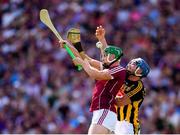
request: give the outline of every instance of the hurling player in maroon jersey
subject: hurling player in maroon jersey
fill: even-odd
[[[104,54],[106,55],[103,63],[97,60],[95,60],[91,58],[84,53],[79,54],[80,50],[82,51],[82,49],[76,50],[68,41],[67,41],[60,42],[61,47],[63,46],[64,42],[69,46],[71,50],[72,50],[76,57],[73,61],[75,65],[82,65],[83,68],[90,77],[96,80],[95,86],[94,86],[91,104],[90,109],[91,112],[93,112],[93,116],[91,124],[88,133],[91,134],[105,134],[112,133],[115,129],[117,118],[115,104],[115,97],[125,80],[126,72],[125,68],[121,67],[120,64],[120,60],[123,54],[121,48],[120,48],[113,46],[107,46],[104,50]],[[107,69],[102,69],[103,65]]]
[[[73,60],[74,64],[77,65],[82,65],[83,68],[90,77],[96,80],[95,86],[93,90],[93,94],[91,104],[90,111],[93,112],[93,116],[90,128],[88,133],[91,134],[101,134],[99,133],[106,134],[110,133],[115,130],[115,126],[117,119],[115,104],[115,97],[120,88],[124,82],[126,74],[126,72],[125,68],[121,67],[120,64],[120,59],[122,55],[122,53],[121,49],[113,46],[109,46],[103,51],[105,51],[105,55],[107,55],[107,57],[105,57],[105,63],[106,67],[109,66],[108,68],[104,69],[100,69],[100,68],[103,63],[99,61],[99,68],[93,66],[93,63],[89,62],[88,59],[83,59],[78,57]]]

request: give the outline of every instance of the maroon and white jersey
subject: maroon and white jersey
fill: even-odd
[[[116,66],[116,67],[109,68],[109,70],[110,74],[113,76],[113,79],[109,80],[100,80],[96,81],[95,88],[94,86],[92,100],[91,104],[90,109],[91,112],[95,110],[104,109],[108,109],[116,113],[115,104],[115,97],[125,80],[126,73],[126,69],[120,66]]]

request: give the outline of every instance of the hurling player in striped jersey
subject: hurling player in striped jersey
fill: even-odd
[[[140,131],[140,124],[138,118],[139,113],[139,109],[144,99],[145,93],[145,89],[141,80],[143,78],[147,76],[150,70],[150,68],[148,64],[141,58],[137,58],[132,60],[131,60],[126,67],[126,78],[116,97],[117,107],[117,115],[118,121],[116,125],[115,132],[115,134],[138,134]],[[98,27],[97,26],[96,35],[96,36],[100,42],[101,42],[103,47],[107,47],[107,43],[105,37],[105,32],[104,28],[102,26]]]

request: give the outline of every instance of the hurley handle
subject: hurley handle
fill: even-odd
[[[72,59],[73,59],[77,58],[75,56],[68,46],[68,45],[65,44],[64,46],[66,50]],[[81,65],[77,65],[78,69],[78,71],[81,71],[82,70],[82,66]]]

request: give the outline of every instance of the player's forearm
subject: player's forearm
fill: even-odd
[[[90,58],[87,54],[86,55],[84,51],[79,52],[75,47],[69,44],[68,45],[73,52],[74,54],[75,52],[75,56],[81,57],[83,60],[86,59],[89,61],[93,58]]]
[[[83,60],[82,58],[77,57],[73,59],[73,63],[76,65],[82,65],[83,68],[88,75],[92,78],[96,80],[109,80],[113,78],[110,73],[108,69],[103,70],[99,70],[91,66],[87,59]]]
[[[89,60],[88,61],[91,65],[92,66],[95,68],[100,69],[100,64],[102,64],[98,61],[94,59],[93,59],[86,54],[83,52],[85,51],[83,51],[79,53],[77,49],[73,46],[69,44],[67,44],[68,46],[74,54],[76,57],[80,57],[84,60],[85,59]]]
[[[100,38],[99,40],[102,44],[102,50],[104,50],[108,45],[106,40],[104,36],[103,38]]]
[[[81,57],[80,53],[77,51],[77,49],[70,44],[68,43],[65,44],[68,45],[68,46],[76,57]]]
[[[100,80],[99,79],[101,75],[101,74],[98,69],[95,68],[91,66],[89,67],[85,66],[84,69],[88,75],[92,78],[96,80]]]
[[[95,68],[100,70],[100,68],[101,62],[92,58],[85,54],[85,58],[87,59],[91,66]]]
[[[90,58],[87,54],[86,55],[84,51],[78,53],[80,54],[80,55],[83,60],[86,59],[89,61],[93,58]]]
[[[103,71],[97,69],[91,66],[90,64],[88,65],[84,64],[86,65],[82,65],[86,73],[92,78],[96,80],[110,80],[111,78],[112,77]]]
[[[101,70],[101,64],[102,66],[101,62],[94,59],[93,58],[90,62],[89,60],[90,65],[95,68],[99,70]]]

